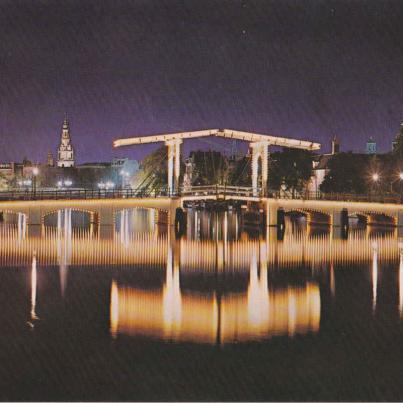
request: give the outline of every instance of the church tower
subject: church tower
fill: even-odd
[[[69,124],[67,117],[65,117],[62,128],[61,140],[58,151],[58,155],[57,166],[60,167],[73,167],[75,162],[74,159],[74,150],[71,142]]]
[[[332,151],[331,153],[332,155],[336,154],[340,152],[340,142],[336,135],[335,135],[332,141]]]

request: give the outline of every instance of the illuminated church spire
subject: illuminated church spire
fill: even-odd
[[[74,150],[71,141],[70,133],[69,122],[66,114],[65,117],[62,128],[61,140],[58,151],[58,156],[57,167],[70,167],[74,166],[75,161],[74,160]]]

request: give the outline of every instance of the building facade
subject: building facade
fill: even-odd
[[[326,154],[318,155],[314,158],[313,163],[313,167],[312,176],[308,184],[307,190],[312,193],[320,193],[320,187],[329,171],[328,164],[332,157],[340,152],[340,141],[335,135],[331,144],[331,154]]]
[[[377,145],[373,138],[371,137],[370,137],[366,144],[366,153],[369,154],[376,154],[377,152]]]

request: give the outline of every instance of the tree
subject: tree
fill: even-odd
[[[219,152],[215,151],[193,151],[190,155],[194,165],[193,172],[193,185],[223,184],[227,182],[228,176],[228,161],[226,156]]]
[[[403,158],[403,122],[400,126],[400,130],[398,134],[396,136],[395,140],[393,144],[393,153],[401,158]]]
[[[168,173],[167,160],[167,148],[165,145],[160,147],[155,151],[150,154],[141,162],[140,167],[140,172],[133,187],[142,187],[146,188],[151,187],[156,188],[163,187],[167,186],[167,177]]]
[[[278,190],[283,184],[287,190],[292,191],[292,193],[299,192],[303,190],[312,176],[312,162],[313,156],[311,152],[306,150],[293,149],[289,148],[284,148],[282,152],[276,152],[271,154],[269,165],[268,185],[269,189]]]
[[[245,156],[242,158],[230,161],[230,166],[228,178],[228,184],[235,186],[251,186],[251,173],[250,156]]]
[[[8,189],[9,183],[6,177],[3,173],[0,172],[0,190],[4,190]]]
[[[323,182],[320,187],[321,191],[327,193],[335,192],[336,193],[366,193],[367,188],[369,168],[364,155],[350,153],[339,153],[334,155],[328,163],[328,171]]]

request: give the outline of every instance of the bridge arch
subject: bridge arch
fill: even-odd
[[[290,216],[294,213],[298,213],[304,215],[307,220],[307,224],[326,225],[332,225],[332,216],[329,212],[316,209],[298,208],[283,208],[286,215]]]
[[[28,216],[25,212],[16,210],[8,209],[7,208],[1,209],[0,207],[0,222],[12,224],[17,224],[21,219],[21,218],[26,221]]]
[[[132,207],[127,207],[114,210],[113,219],[115,230],[120,230],[123,228],[128,231],[130,225],[136,230],[142,229],[146,230],[148,228],[147,232],[153,230],[155,225],[161,225],[159,224],[168,225],[168,211],[159,208],[149,207],[134,206]],[[133,220],[137,220],[138,227],[136,228],[133,227]]]
[[[41,214],[41,225],[45,227],[47,226],[58,225],[60,224],[64,226],[65,219],[65,212],[71,212],[68,214],[75,213],[79,213],[84,214],[82,218],[84,222],[85,218],[85,215],[88,217],[88,226],[90,227],[99,224],[99,212],[97,211],[79,207],[66,207],[64,208],[54,208],[50,210],[47,210]],[[51,220],[54,216],[55,221],[53,224]],[[59,219],[61,221],[59,224]]]
[[[357,210],[359,211],[349,210],[349,217],[356,216],[366,223],[366,225],[378,225],[393,226],[397,226],[398,224],[396,216],[390,213],[377,211],[373,210]]]

